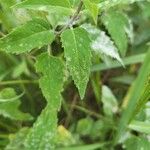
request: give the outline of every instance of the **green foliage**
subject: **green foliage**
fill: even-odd
[[[150,144],[149,136],[150,134],[150,110],[149,106],[150,94],[150,83],[149,79],[150,71],[150,52],[148,49],[150,38],[150,26],[149,22],[150,16],[150,0],[47,0],[0,0],[0,149],[5,150],[51,150],[55,149],[62,150],[91,150],[98,149],[107,150],[111,149],[120,150],[149,150]]]
[[[91,42],[86,31],[84,29],[80,28],[74,28],[76,29],[71,29],[67,30],[62,33],[61,38],[63,44],[66,61],[68,67],[70,71],[72,77],[79,91],[82,100],[84,97],[84,96],[87,84],[89,79],[91,63],[91,51],[90,44]]]
[[[25,148],[24,144],[23,144],[26,137],[28,133],[29,129],[27,128],[22,128],[19,132],[15,134],[11,134],[9,137],[10,141],[8,145],[6,146],[5,150],[19,150],[20,149],[25,150]]]
[[[89,34],[89,36],[91,39],[92,40],[91,47],[94,52],[100,56],[102,56],[102,54],[104,54],[111,57],[117,59],[122,65],[123,63],[117,51],[117,49],[114,44],[111,40],[110,37],[109,37],[105,34],[106,33],[89,24],[83,24],[82,27],[87,30],[87,31]]]
[[[0,93],[0,114],[4,116],[5,117],[15,120],[28,120],[33,118],[28,114],[26,114],[20,111],[19,110],[20,103],[21,103],[19,98],[23,96],[23,94],[19,94],[21,95],[17,96],[15,90],[11,88],[5,88],[7,89],[3,89]]]
[[[143,88],[147,79],[148,75],[149,77],[150,71],[150,64],[149,60],[150,56],[150,50],[149,52],[148,50],[147,55],[142,66],[142,68],[141,68],[137,78],[136,79],[132,85],[125,100],[124,104],[126,108],[124,111],[120,120],[117,136],[116,134],[116,139],[117,141],[124,132],[128,123],[131,121],[133,114],[136,109],[136,105],[138,100],[139,100],[141,95],[143,91]]]
[[[93,18],[93,19],[95,23],[96,24],[97,24],[97,20],[99,11],[98,5],[93,2],[90,0],[84,0],[83,2],[86,8],[90,13]]]
[[[118,105],[117,100],[111,91],[107,86],[103,86],[102,89],[102,98],[103,106],[103,110],[106,116],[112,117],[113,115],[114,112],[115,114],[118,110]]]
[[[124,56],[126,55],[127,45],[128,45],[128,41],[126,33],[128,22],[127,17],[123,14],[119,12],[113,11],[115,10],[111,10],[109,11],[105,14],[104,15],[102,19],[103,22],[112,38],[115,42],[117,46],[120,51],[121,55]],[[117,28],[117,33],[116,30],[116,26]]]
[[[43,22],[36,20],[38,21],[30,21],[24,25],[21,25],[23,26],[17,28],[8,35],[0,40],[0,49],[9,53],[14,53],[19,54],[24,52],[28,52],[35,48],[40,47],[47,44],[52,42],[54,38],[54,35],[52,31],[48,31],[48,27],[47,29],[43,24]],[[35,39],[34,41],[32,40]]]
[[[37,61],[36,66],[37,72],[42,72],[43,76],[39,81],[40,87],[44,96],[45,97],[47,101],[47,105],[46,107],[38,118],[33,127],[29,133],[25,142],[26,146],[27,149],[30,150],[53,149],[54,147],[55,136],[57,127],[57,113],[60,108],[61,101],[61,97],[60,93],[62,90],[64,75],[64,66],[62,62],[57,58],[48,56],[47,53],[45,53],[40,55],[37,59]],[[46,68],[44,67],[47,66]],[[51,69],[54,68],[56,69]]]
[[[35,6],[36,7],[51,6],[57,6],[66,7],[70,7],[70,3],[69,0],[63,0],[65,1],[59,0],[54,0],[56,1],[50,0],[43,0],[39,1],[33,0],[25,0],[25,1],[17,5],[17,7],[26,7],[24,8],[33,7]]]

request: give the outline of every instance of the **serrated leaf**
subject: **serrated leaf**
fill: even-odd
[[[44,23],[41,22],[37,20],[32,20],[23,25],[19,27],[18,27],[9,34],[5,36],[6,37],[0,39],[0,50],[2,50],[9,53],[14,53],[21,54],[19,53],[29,52],[33,49],[39,47],[41,47],[47,44],[50,44],[54,39],[54,33],[46,28],[44,24]]]
[[[65,56],[67,65],[69,69],[71,75],[79,91],[81,99],[83,99],[88,81],[89,79],[91,63],[91,50],[90,45],[91,41],[88,36],[88,33],[82,28],[77,28],[73,29],[69,29],[63,32],[61,36],[61,39],[64,49]]]
[[[89,34],[90,37],[92,41],[91,47],[93,51],[100,55],[104,54],[111,57],[117,59],[122,65],[123,63],[120,57],[117,49],[114,44],[111,40],[105,33],[106,32],[102,31],[95,27],[90,24],[85,24],[81,26],[85,29],[86,29]]]
[[[83,2],[85,6],[85,7],[90,13],[93,18],[93,19],[95,23],[96,24],[97,24],[97,20],[99,11],[99,9],[98,5],[90,0],[83,0]]]
[[[44,96],[45,97],[47,101],[50,106],[48,106],[56,109],[59,110],[60,104],[61,94],[60,94],[63,88],[64,76],[64,72],[65,68],[63,63],[59,58],[51,56],[48,56],[47,53],[43,53],[37,58],[36,67],[37,72],[41,72],[43,75],[40,79],[39,81],[40,87]]]
[[[60,0],[39,0],[41,1],[35,0],[26,0],[16,5],[16,7],[27,8],[31,8],[35,7],[33,8],[37,7],[36,8],[52,6],[68,7],[70,7],[70,1],[68,0],[62,0],[64,1]]]
[[[106,14],[104,14],[102,18],[102,22],[103,22],[108,31],[118,48],[122,56],[125,56],[127,49],[128,43],[128,39],[126,34],[126,30],[128,21],[126,17],[121,13],[113,10],[109,10]]]
[[[74,11],[71,7],[70,1],[68,0],[63,0],[65,1],[59,0],[44,0],[40,1],[34,0],[27,0],[25,1],[24,1],[16,5],[17,8],[24,8],[33,10],[38,11],[36,10],[42,11],[46,11],[47,13],[47,18],[53,27],[55,28],[58,26],[56,25],[61,25],[66,24],[66,23],[70,18],[70,17]]]
[[[50,56],[49,57],[47,53],[43,53],[37,58],[36,67],[37,72],[41,72],[43,76],[40,78],[39,83],[43,94],[47,101],[47,105],[46,107],[42,112],[35,123],[34,123],[33,127],[28,135],[26,140],[25,143],[27,149],[30,150],[36,150],[53,149],[54,147],[55,137],[57,129],[57,113],[60,108],[61,100],[61,92],[63,88],[64,70],[64,66],[62,62],[57,58]]]
[[[33,118],[29,115],[29,114],[21,112],[19,109],[19,107],[21,103],[19,98],[24,95],[22,94],[21,94],[17,96],[15,90],[11,88],[5,88],[7,89],[3,89],[0,93],[0,114],[4,116],[5,117],[15,120],[29,120]]]
[[[50,149],[54,149],[54,145],[55,141],[54,137],[56,136],[57,126],[57,110],[55,108],[53,109],[46,107],[42,112],[34,124],[26,138],[25,142],[25,146],[27,150],[41,150]],[[48,106],[50,106],[49,104]]]

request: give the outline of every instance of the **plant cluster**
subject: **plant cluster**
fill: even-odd
[[[150,51],[148,50],[150,38],[150,4],[149,0],[0,0],[0,87],[0,148],[6,150],[50,150],[54,149],[63,150],[119,150],[123,149],[130,150],[150,150],[150,103],[148,102],[150,98]]]

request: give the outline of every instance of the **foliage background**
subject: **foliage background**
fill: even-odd
[[[109,150],[114,149],[118,150],[122,149],[133,150],[150,150],[150,103],[148,102],[150,97],[150,80],[148,77],[150,73],[150,53],[149,49],[150,33],[150,2],[145,0],[125,0],[112,1],[106,0],[85,0],[80,12],[67,28],[72,25],[74,29],[81,26],[88,31],[85,35],[89,32],[90,38],[94,41],[96,46],[93,46],[92,57],[92,65],[90,73],[90,77],[83,101],[79,96],[83,97],[84,93],[84,84],[81,89],[77,86],[79,90],[79,95],[72,78],[78,82],[84,79],[85,71],[78,81],[74,75],[77,71],[76,69],[71,77],[66,70],[65,77],[61,78],[63,71],[63,65],[52,56],[57,65],[53,65],[48,59],[48,54],[59,57],[65,62],[64,54],[65,42],[72,43],[70,33],[63,33],[60,37],[59,32],[64,28],[79,6],[80,0],[70,0],[71,8],[66,8],[68,0],[59,3],[59,8],[54,1],[54,6],[46,7],[46,0],[41,1],[37,8],[30,1],[29,6],[25,3],[20,4],[21,0],[0,0],[0,75],[0,149],[11,150],[30,149],[35,150],[30,145],[40,134],[42,138],[41,142],[44,146],[48,143],[52,144],[56,149],[63,150],[92,150],[96,149]],[[28,40],[25,46],[21,49],[17,43],[21,37],[32,32],[36,28],[35,23],[36,21],[45,27],[59,33],[54,40],[52,35],[44,33]],[[29,136],[32,129],[35,130],[33,125],[36,121],[39,117],[43,125],[37,127],[34,137]],[[38,72],[45,72],[49,75],[53,75],[53,80],[49,81],[46,77],[46,82],[42,83],[42,75]],[[56,133],[55,138],[46,141],[46,133]],[[17,29],[31,20],[35,20],[31,26],[26,25],[22,31]],[[61,99],[62,106],[58,114],[58,127],[56,127],[57,118],[55,116],[60,106],[59,102],[54,103]],[[15,27],[19,33],[16,39],[10,36]],[[9,40],[13,39],[10,48],[8,42],[2,40],[5,36]],[[59,94],[62,89],[62,83],[60,81],[65,79],[63,87],[62,98]],[[53,100],[49,106],[45,99],[51,99],[52,95]],[[47,52],[46,56],[38,56],[43,52]],[[41,40],[44,43],[36,45],[36,42]],[[82,44],[87,46],[89,43],[85,40]],[[60,70],[57,75],[53,68]],[[80,56],[80,60],[84,62],[84,56]],[[38,82],[45,92],[42,93]],[[45,130],[40,127],[47,125]],[[52,41],[46,41],[50,36]],[[60,96],[55,99],[55,94]],[[47,149],[38,147],[39,150]],[[18,55],[11,53],[22,53]],[[46,107],[48,111],[43,111]],[[33,50],[28,52],[29,48]],[[50,83],[53,86],[49,88]],[[48,61],[51,65],[49,68]],[[47,87],[49,92],[46,92]]]

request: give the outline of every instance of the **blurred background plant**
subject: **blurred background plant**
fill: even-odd
[[[97,42],[103,44],[99,49],[95,48],[92,59],[93,63],[91,70],[90,82],[89,82],[84,100],[81,101],[76,89],[70,79],[65,83],[61,110],[58,115],[58,127],[57,136],[55,140],[56,149],[61,150],[92,150],[96,149],[109,150],[113,149],[118,150],[124,149],[129,150],[150,150],[150,83],[148,76],[150,75],[150,51],[148,50],[150,38],[150,2],[137,0],[137,2],[129,3],[133,1],[127,0],[127,2],[120,1],[96,0],[92,1],[88,0],[84,2],[84,6],[77,21],[75,22],[75,26],[82,25],[87,31],[92,33],[92,38],[96,39],[100,35],[102,40]],[[34,65],[36,56],[42,51],[47,51],[47,46],[35,49],[31,52],[19,55],[12,55],[0,50],[0,149],[13,150],[24,150],[23,142],[28,132],[44,107],[46,106],[46,102],[43,97],[38,85],[38,76],[35,70]],[[16,27],[32,19],[38,18],[45,19],[53,29],[57,31],[66,24],[72,14],[78,7],[79,0],[69,0],[73,7],[69,10],[62,8],[52,8],[48,10],[44,8],[37,9],[27,9],[21,8],[17,9],[13,6],[22,1],[20,0],[0,0],[0,37],[2,38]],[[52,43],[51,52],[54,55],[61,56],[63,51],[59,38]],[[114,51],[118,49],[119,54]],[[118,60],[111,59],[112,57]]]

